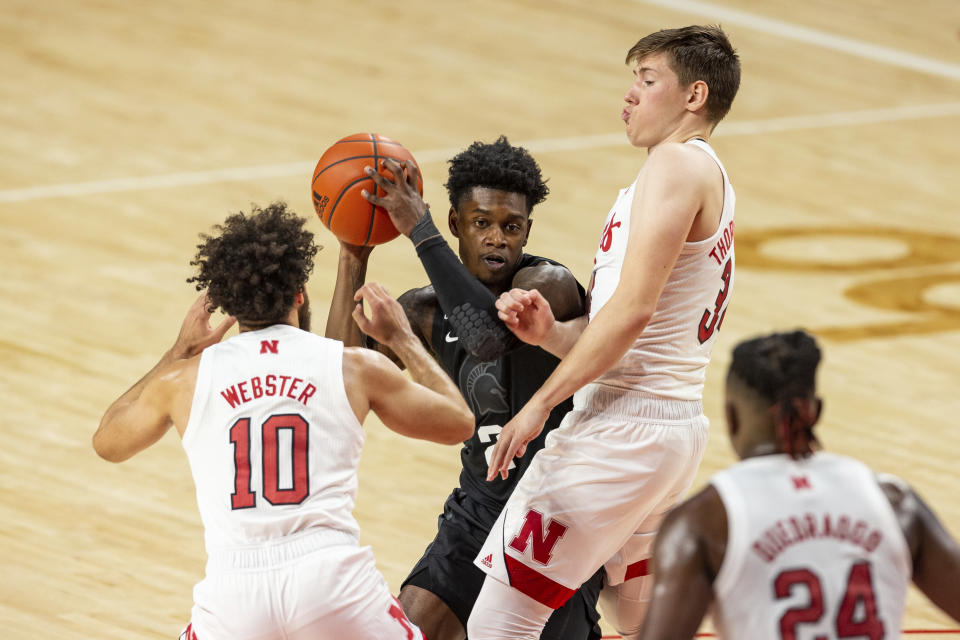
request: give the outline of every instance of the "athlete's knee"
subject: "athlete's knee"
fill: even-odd
[[[652,594],[653,582],[652,574],[633,578],[615,586],[604,585],[599,599],[604,619],[610,622],[624,640],[636,640],[639,636]]]
[[[537,640],[553,609],[538,602],[507,585],[487,576],[468,621],[467,636],[471,640]]]

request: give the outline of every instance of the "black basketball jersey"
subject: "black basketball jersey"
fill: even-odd
[[[432,329],[432,348],[439,362],[458,386],[469,407],[476,416],[475,432],[461,450],[462,468],[459,485],[473,499],[489,507],[495,519],[536,452],[543,448],[546,435],[558,426],[565,414],[572,409],[572,400],[565,401],[553,409],[540,435],[528,445],[524,457],[515,458],[507,479],[486,480],[489,458],[502,427],[522,408],[558,365],[560,360],[541,348],[525,344],[493,361],[480,361],[461,347],[454,329],[438,306]],[[544,262],[559,264],[544,258],[523,254],[517,269]],[[476,513],[485,523],[488,528],[494,523],[487,513]],[[586,295],[578,283],[581,299]]]

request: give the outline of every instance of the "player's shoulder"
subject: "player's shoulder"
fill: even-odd
[[[433,285],[428,285],[422,287],[414,288],[407,291],[400,295],[397,299],[406,312],[409,317],[411,312],[420,313],[435,311],[439,305],[438,299]]]
[[[703,180],[712,178],[718,170],[717,162],[707,153],[696,145],[679,142],[665,142],[654,147],[650,152],[643,170],[648,173],[654,172],[677,179],[692,180]]]

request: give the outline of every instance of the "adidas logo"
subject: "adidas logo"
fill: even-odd
[[[492,558],[493,560],[492,554],[490,554],[482,560],[481,563],[488,568],[492,568]]]

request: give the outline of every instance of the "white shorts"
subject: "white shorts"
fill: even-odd
[[[699,401],[676,401],[592,383],[574,395],[574,407],[558,428],[547,436],[545,449],[538,452],[512,494],[474,562],[490,576],[517,589],[545,605],[558,608],[601,566],[605,566],[608,584],[615,585],[647,574],[647,563],[659,525],[668,510],[685,495],[693,481],[707,443],[708,423]]]
[[[299,639],[330,640],[348,638],[378,638],[404,640],[423,640],[423,634],[406,617],[377,569],[370,547],[359,547],[351,534],[327,530],[304,532],[278,540],[253,546],[210,552],[206,577],[195,586],[191,622],[184,633],[192,640],[250,640]]]

